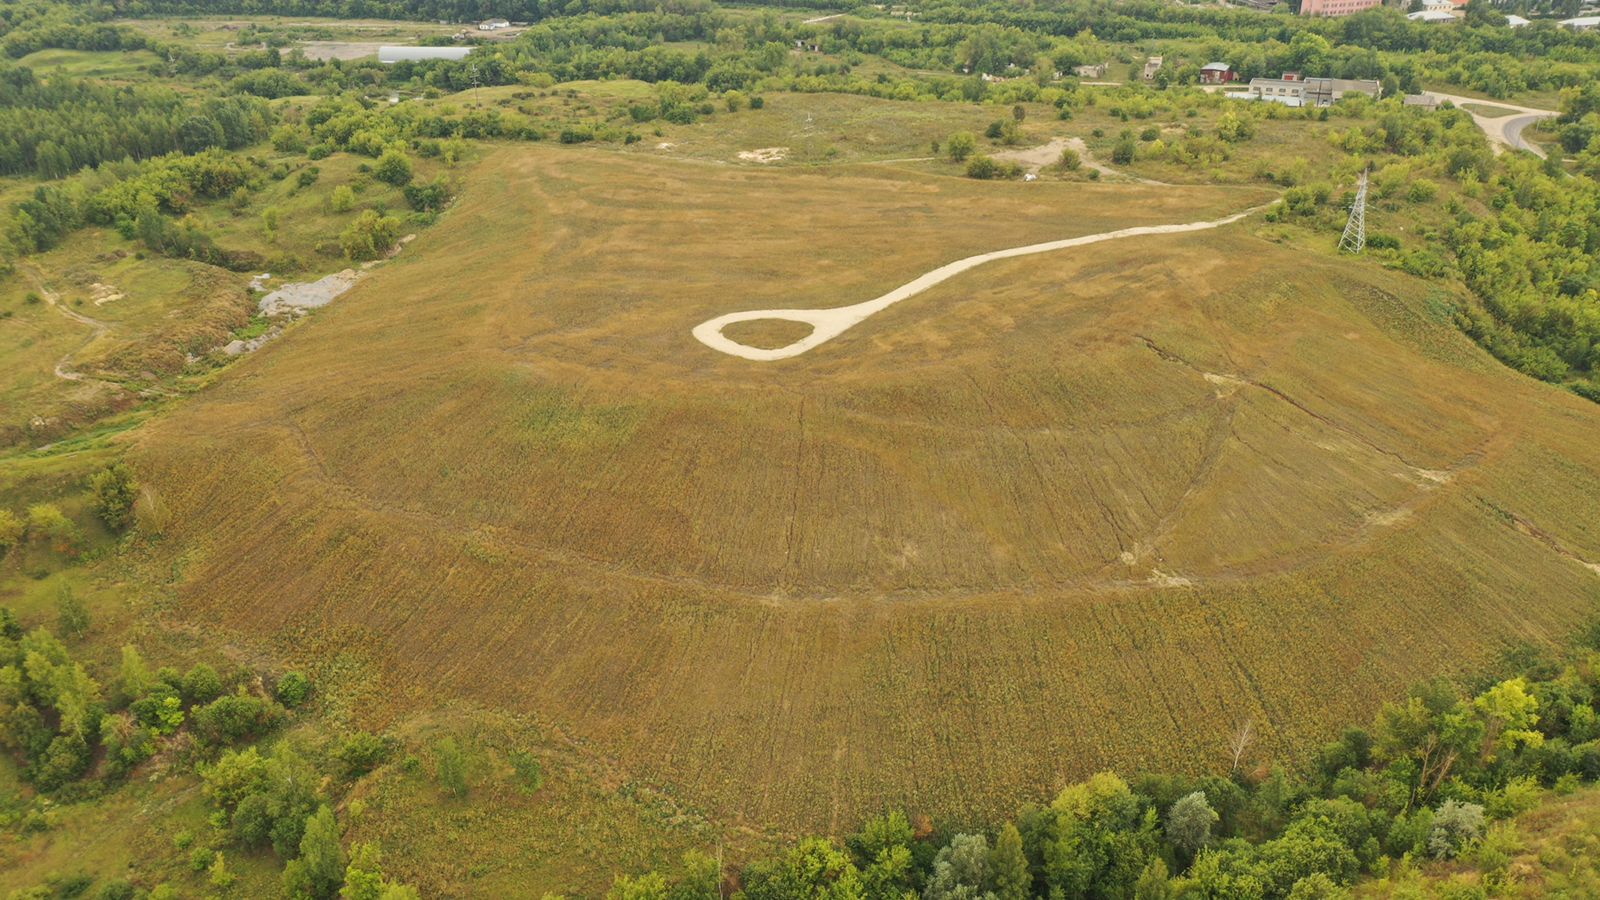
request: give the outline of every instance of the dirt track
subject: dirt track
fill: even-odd
[[[875,299],[848,306],[825,309],[767,309],[731,313],[708,320],[692,330],[694,337],[712,349],[753,361],[772,361],[798,356],[838,336],[856,324],[896,303],[916,295],[961,273],[991,261],[1059,250],[1128,237],[1201,231],[1228,225],[1266,208],[1260,206],[1216,220],[1182,224],[1132,227],[1103,233],[988,252],[952,262],[931,271]],[[752,347],[725,337],[721,331],[731,324],[762,319],[776,319],[799,322],[813,326],[811,334],[787,346],[771,349]]]

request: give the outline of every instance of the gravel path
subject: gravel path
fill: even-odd
[[[991,261],[1048,252],[1128,237],[1182,233],[1212,229],[1233,223],[1267,208],[1269,203],[1216,220],[1182,224],[1132,227],[1103,233],[988,252],[954,261],[929,272],[877,298],[848,306],[824,309],[765,309],[731,313],[708,320],[692,329],[693,336],[711,349],[753,361],[773,361],[798,356],[836,337],[870,316],[896,303],[914,296],[961,273]],[[727,338],[721,332],[730,324],[764,319],[793,321],[811,325],[814,330],[807,337],[783,347],[772,349],[752,347]]]

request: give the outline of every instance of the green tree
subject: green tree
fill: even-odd
[[[459,800],[465,798],[469,790],[465,770],[465,758],[462,750],[454,739],[447,737],[438,742],[435,747],[437,767],[437,777],[441,786],[451,795]]]
[[[124,463],[119,461],[96,473],[91,480],[94,512],[114,531],[122,530],[130,521],[138,491],[131,469]]]
[[[74,639],[83,637],[89,631],[90,621],[88,610],[69,585],[63,583],[58,591],[57,600],[58,629],[62,635]]]
[[[1175,895],[1169,879],[1169,870],[1163,858],[1155,857],[1144,869],[1134,887],[1133,900],[1170,900]]]
[[[154,682],[153,676],[138,649],[131,644],[122,646],[119,676],[119,688],[124,699],[128,701],[136,700],[148,693]]]
[[[391,148],[382,153],[373,167],[373,176],[379,180],[398,187],[408,184],[413,179],[413,166],[408,156],[402,150]]]
[[[721,868],[717,859],[699,851],[689,850],[681,858],[680,876],[670,885],[667,896],[668,900],[720,900],[722,876]]]
[[[936,855],[931,874],[923,895],[926,900],[961,900],[977,896],[988,880],[988,865],[990,850],[986,838],[980,834],[956,834]]]
[[[1521,746],[1540,747],[1544,740],[1544,735],[1534,729],[1540,718],[1537,712],[1539,705],[1538,699],[1528,693],[1528,683],[1525,678],[1519,677],[1495,685],[1474,699],[1473,707],[1484,723],[1484,737],[1479,760],[1487,764],[1503,751],[1513,751]]]
[[[1186,858],[1192,859],[1195,854],[1208,843],[1213,825],[1219,821],[1219,817],[1209,804],[1203,791],[1195,791],[1176,801],[1168,812],[1166,823],[1166,833],[1169,840]]]
[[[990,885],[997,900],[1027,900],[1032,884],[1032,877],[1023,847],[1022,837],[1014,823],[1007,822],[1000,830],[989,860],[989,873]]]
[[[347,185],[338,185],[331,193],[329,200],[330,206],[333,212],[338,213],[348,212],[355,204],[355,196],[353,190]]]
[[[332,809],[325,804],[305,821],[304,830],[299,843],[299,857],[290,861],[284,870],[283,881],[286,893],[297,900],[323,900],[336,896],[343,881],[346,861],[340,841],[340,831]]]
[[[415,889],[386,879],[381,866],[381,849],[376,842],[362,842],[354,845],[339,894],[340,900],[416,900],[418,894]]]
[[[223,688],[222,680],[216,670],[206,663],[197,663],[182,678],[180,689],[183,699],[191,704],[203,704],[211,702],[221,695]]]
[[[744,887],[746,900],[851,900],[862,897],[864,892],[861,874],[848,855],[824,838],[808,838],[780,857],[759,861],[746,869],[744,875]]]
[[[205,115],[194,115],[183,121],[178,129],[178,144],[185,153],[195,154],[212,147],[222,146],[225,141],[224,131],[217,121]]]
[[[666,877],[657,871],[637,876],[618,874],[605,896],[606,900],[667,900],[669,888]]]
[[[1482,836],[1485,820],[1483,806],[1472,803],[1463,803],[1452,799],[1444,802],[1434,813],[1432,829],[1427,840],[1428,851],[1436,858],[1445,859],[1457,857],[1462,850]]]

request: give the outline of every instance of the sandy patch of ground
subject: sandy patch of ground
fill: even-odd
[[[105,283],[95,282],[90,288],[92,302],[96,306],[100,306],[123,299],[125,295],[113,286]]]
[[[380,47],[394,45],[390,43],[374,42],[311,41],[298,44],[307,59],[317,61],[340,60],[353,60],[376,56]]]
[[[266,316],[285,314],[298,314],[327,305],[355,284],[361,274],[357,269],[346,269],[311,282],[285,284],[263,297],[258,306],[259,313]]]
[[[674,143],[665,141],[657,144],[655,149],[663,151],[668,151],[674,149],[675,145]]]
[[[770,163],[783,160],[789,151],[788,147],[769,147],[746,151],[740,151],[737,156],[741,160],[762,163]]]
[[[1071,147],[1074,139],[1056,138],[1049,142],[1035,147],[1002,151],[990,155],[996,160],[1015,163],[1021,166],[1029,173],[1036,174],[1045,166],[1054,164],[1060,160],[1063,151]]]
[[[1017,163],[1029,174],[1037,175],[1042,168],[1056,164],[1067,149],[1077,152],[1083,166],[1120,181],[1132,181],[1144,184],[1160,185],[1164,183],[1131,175],[1101,163],[1094,159],[1083,140],[1076,137],[1065,138],[1057,137],[1045,144],[1033,147],[1001,151],[990,155],[998,161]]]

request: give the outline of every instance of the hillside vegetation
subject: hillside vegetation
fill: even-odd
[[[669,3],[167,2],[85,5],[26,0],[0,9],[0,886],[22,897],[331,896],[894,897],[1106,898],[1584,895],[1597,753],[1593,618],[1600,598],[1600,38],[1550,23],[1561,0],[1518,5],[1541,20],[1520,30],[1476,3],[1456,27],[1424,27],[1387,8],[1336,20],[1165,3],[942,3],[816,11]],[[904,298],[803,354],[773,361],[728,355],[691,331],[730,312],[846,308],[983,253],[1234,216],[1222,227],[1131,236],[987,262]],[[1245,102],[1196,84],[1211,59],[1243,74],[1372,78],[1384,91],[1318,109]],[[806,323],[769,319],[730,325],[726,337],[773,349],[805,337]],[[378,42],[472,46],[467,60],[379,64]],[[1361,175],[1370,180],[1365,251],[1336,250]],[[1476,98],[1467,110],[1401,101],[1427,87]],[[492,14],[520,21],[491,35],[470,26]]]
[[[729,309],[828,305],[873,296],[940,262],[977,251],[1144,221],[1191,221],[1256,204],[1257,190],[1023,185],[985,195],[985,228],[966,225],[976,183],[872,170],[742,172],[533,148],[501,153],[478,168],[450,222],[283,346],[142,434],[134,458],[175,518],[169,539],[187,549],[178,587],[185,613],[290,650],[315,634],[377,652],[396,698],[441,690],[551,715],[710,808],[819,828],[892,800],[972,815],[1086,769],[1206,758],[1246,719],[1274,749],[1302,745],[1365,710],[1375,686],[1468,667],[1505,641],[1556,639],[1596,599],[1595,474],[1592,403],[1514,376],[1474,349],[1413,278],[1264,241],[1250,226],[993,264],[892,309],[812,354],[769,368],[708,354],[687,327]]]

